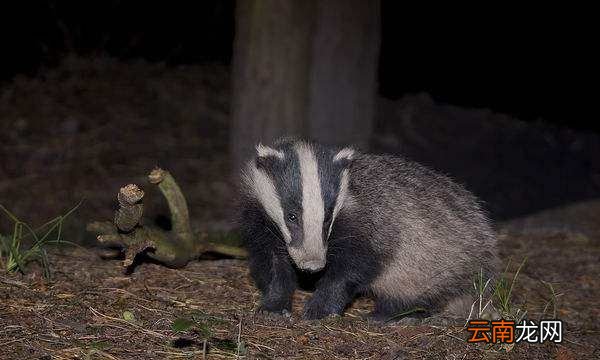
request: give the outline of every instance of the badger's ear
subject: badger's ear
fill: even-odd
[[[267,169],[271,167],[275,161],[281,161],[286,157],[282,151],[263,145],[259,143],[256,147],[257,156],[256,161],[257,168]]]
[[[345,168],[346,167],[350,166],[355,157],[356,151],[351,148],[347,147],[340,150],[334,155],[333,159],[334,163],[336,163],[340,165]]]

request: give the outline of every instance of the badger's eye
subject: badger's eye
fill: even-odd
[[[291,222],[296,222],[297,218],[297,216],[293,213],[289,213],[288,216],[288,220]]]

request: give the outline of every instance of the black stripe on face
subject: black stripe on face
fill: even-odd
[[[326,240],[327,238],[329,227],[333,216],[333,212],[339,192],[340,187],[341,175],[344,168],[343,163],[339,162],[334,162],[333,158],[336,152],[324,147],[316,145],[315,149],[315,153],[319,166],[320,174],[321,190],[324,206],[324,225],[323,223],[324,234],[323,239]]]
[[[297,247],[301,246],[303,237],[302,222],[302,190],[301,177],[298,157],[291,143],[286,143],[275,147],[284,153],[284,159],[275,161],[267,172],[271,176],[280,199],[284,215],[284,219],[291,235],[291,243],[288,245]],[[295,220],[291,219],[295,216]]]

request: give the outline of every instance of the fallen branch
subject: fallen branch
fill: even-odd
[[[172,267],[181,267],[186,265],[189,261],[209,252],[217,253],[238,258],[246,257],[246,251],[239,246],[220,243],[210,239],[207,233],[196,234],[192,232],[189,220],[189,212],[185,198],[180,188],[169,172],[156,167],[148,176],[149,183],[156,185],[166,200],[170,211],[172,226],[172,231],[165,231],[159,228],[142,225],[144,191],[134,184],[130,184],[120,189],[117,197],[119,204],[119,208],[115,213],[114,222],[92,222],[87,225],[87,230],[96,234],[99,242],[106,245],[119,247],[125,251],[125,259],[122,266],[128,267],[132,265],[136,256],[143,253],[150,258]]]

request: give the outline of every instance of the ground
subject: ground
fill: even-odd
[[[380,359],[523,359],[557,359],[596,358],[600,356],[599,316],[600,312],[600,200],[590,200],[570,203],[498,224],[500,254],[510,277],[526,258],[513,293],[513,306],[526,311],[528,319],[557,318],[565,321],[563,343],[521,344],[500,348],[466,343],[468,332],[462,327],[424,324],[374,323],[364,318],[373,305],[371,299],[358,298],[343,316],[309,323],[299,317],[303,303],[311,294],[303,291],[296,295],[292,318],[275,318],[254,313],[260,299],[244,260],[206,259],[191,262],[184,269],[171,269],[155,264],[142,264],[131,274],[124,274],[119,261],[102,260],[96,253],[94,238],[84,231],[87,221],[112,219],[117,188],[133,181],[148,190],[143,177],[157,164],[173,173],[188,199],[196,231],[230,231],[229,217],[234,190],[224,175],[229,173],[227,158],[228,71],[223,66],[202,66],[175,68],[141,62],[123,63],[115,60],[68,58],[60,68],[42,71],[36,78],[20,77],[2,87],[0,95],[0,121],[12,124],[0,134],[0,204],[35,225],[55,216],[85,197],[85,202],[68,221],[64,239],[85,245],[50,248],[51,280],[44,279],[40,266],[32,262],[23,275],[0,272],[0,359],[161,359],[165,358]],[[149,191],[146,198],[149,215],[167,212],[161,198]],[[0,233],[10,233],[10,222],[0,216]],[[539,176],[531,181],[540,184]]]
[[[0,274],[0,346],[3,350],[0,358],[73,359],[195,358],[336,359],[478,359],[482,358],[505,359],[561,359],[592,358],[600,354],[598,325],[600,286],[597,278],[600,256],[598,218],[600,202],[590,202],[543,213],[504,225],[500,233],[501,254],[505,264],[510,257],[516,263],[527,257],[527,262],[519,276],[515,290],[515,305],[528,310],[528,319],[559,318],[565,322],[564,339],[561,344],[517,344],[511,348],[500,348],[466,343],[468,332],[460,326],[384,324],[374,323],[364,318],[373,305],[369,299],[359,297],[343,316],[317,321],[304,321],[299,316],[302,304],[310,294],[302,291],[296,295],[292,318],[271,317],[254,313],[259,301],[259,294],[249,278],[245,260],[207,259],[193,262],[183,269],[171,269],[155,264],[142,264],[131,275],[125,275],[118,261],[101,260],[93,251],[83,248],[56,249],[51,256],[53,280],[46,282],[34,266],[28,274]],[[544,226],[545,221],[557,218],[570,219],[579,231]],[[550,282],[558,295],[552,304],[550,292],[541,280]]]

